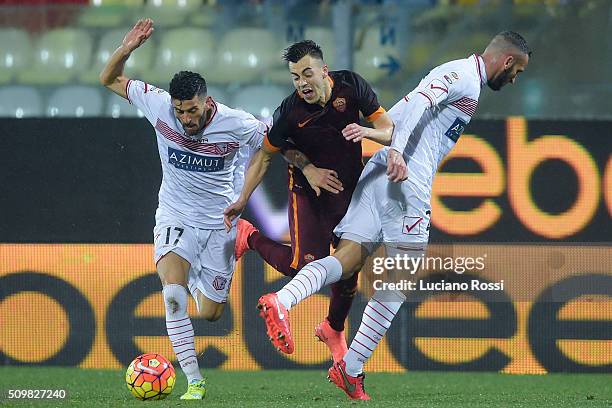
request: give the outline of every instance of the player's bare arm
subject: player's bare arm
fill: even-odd
[[[152,34],[154,30],[153,25],[153,20],[147,18],[139,20],[131,30],[127,33],[122,42],[121,46],[116,49],[107,62],[99,77],[101,84],[122,97],[127,99],[126,86],[129,79],[123,75],[125,63],[133,51],[142,45]]]
[[[250,161],[248,169],[246,173],[243,188],[238,199],[224,210],[224,224],[227,232],[231,231],[232,226],[232,221],[242,213],[250,197],[255,189],[261,182],[269,167],[272,155],[278,151],[267,148],[264,144],[253,156]]]
[[[342,184],[339,179],[336,171],[317,167],[312,164],[305,154],[297,150],[292,149],[284,152],[283,157],[291,164],[300,169],[315,192],[317,196],[320,196],[322,188],[323,189],[337,195],[343,189]]]
[[[356,143],[359,142],[365,138],[376,142],[386,146],[390,145],[391,143],[394,125],[389,115],[386,112],[378,117],[372,123],[374,127],[372,128],[363,126],[353,123],[346,126],[342,131],[342,133],[346,140],[352,141]]]

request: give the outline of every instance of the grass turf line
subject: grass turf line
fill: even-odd
[[[489,373],[412,372],[403,374],[372,373],[367,376],[366,389],[373,399],[367,407],[607,407],[612,407],[612,375],[602,374],[554,374],[535,376]],[[52,406],[120,407],[146,405],[161,407],[193,406],[194,402],[177,399],[186,389],[186,380],[180,373],[174,390],[167,400],[140,402],[132,397],[124,383],[124,371],[49,367],[0,367],[0,406],[31,406],[35,407]],[[244,372],[213,370],[203,370],[209,384],[205,407],[351,407],[361,403],[349,401],[340,390],[326,381],[326,373],[319,371],[271,371]],[[68,400],[32,400],[10,401],[6,399],[7,389],[67,389]]]

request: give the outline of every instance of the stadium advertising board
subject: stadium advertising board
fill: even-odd
[[[369,364],[369,371],[444,370],[500,371],[513,373],[578,372],[612,372],[612,253],[607,246],[550,245],[459,245],[451,248],[454,254],[486,254],[487,267],[477,275],[479,279],[494,282],[505,281],[504,289],[473,296],[443,293],[434,295],[415,292],[401,310],[392,328]],[[1,360],[6,364],[38,364],[114,368],[124,367],[140,352],[158,352],[171,357],[171,347],[165,332],[164,315],[159,280],[153,270],[152,245],[1,244],[0,252],[3,262],[0,271]],[[317,295],[295,309],[293,315],[296,354],[289,356],[280,354],[270,346],[255,308],[257,296],[280,287],[284,279],[253,254],[248,254],[236,271],[225,315],[214,324],[194,317],[196,344],[202,366],[238,370],[255,370],[263,368],[327,368],[329,355],[323,345],[313,340],[313,327],[326,314],[327,302],[324,295]],[[355,303],[349,324],[351,332],[355,330],[366,300],[361,295]],[[454,281],[469,281],[473,274],[453,274]],[[368,282],[365,273],[360,282],[362,293],[368,293]],[[433,245],[431,250],[449,252],[448,248]],[[191,303],[190,312],[195,316],[195,309]]]
[[[432,242],[610,242],[612,207],[612,121],[548,121],[511,117],[505,120],[473,120],[435,178],[432,199]],[[150,126],[143,120],[84,119],[18,120],[7,119],[0,122],[0,132],[14,135],[10,153],[4,157],[5,168],[4,189],[12,193],[0,197],[4,211],[15,216],[0,218],[3,242],[150,243],[158,189],[161,178],[157,150]],[[274,160],[259,194],[251,200],[246,216],[274,238],[284,238],[286,230],[286,173],[284,160]],[[376,147],[367,143],[363,153],[370,156]],[[83,144],[83,128],[89,131],[87,143]],[[78,144],[81,154],[68,154]],[[40,169],[44,169],[47,178],[40,177]],[[25,159],[34,166],[23,166]],[[78,196],[78,200],[63,198]]]

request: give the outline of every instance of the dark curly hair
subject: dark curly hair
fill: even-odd
[[[207,89],[206,82],[200,74],[188,71],[181,71],[176,73],[172,79],[169,86],[169,93],[173,99],[182,100],[189,100],[196,96],[203,97],[207,95]]]
[[[305,40],[303,41],[297,42],[286,48],[283,53],[283,57],[284,61],[289,62],[296,63],[305,56],[308,55],[318,59],[323,60],[323,53],[319,45],[311,40]]]

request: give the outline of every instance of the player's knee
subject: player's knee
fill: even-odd
[[[345,258],[340,261],[342,265],[342,275],[341,280],[352,280],[356,279],[358,272],[362,269],[363,263],[359,259],[351,258]]]
[[[209,307],[211,308],[204,308],[204,309],[200,311],[199,315],[203,318],[210,322],[213,322],[219,320],[222,315],[223,309],[221,308]]]
[[[173,315],[177,313],[180,313],[186,310],[187,297],[186,290],[183,286],[175,284],[164,285],[163,292],[163,296],[164,302],[167,312]]]
[[[360,245],[352,241],[342,240],[339,245],[333,256],[339,261],[342,266],[342,280],[346,280],[351,278],[360,271],[363,265],[365,257]]]
[[[198,315],[208,321],[213,322],[219,319],[223,312],[225,303],[219,303],[207,297],[201,292],[197,289],[196,295],[198,310]]]

